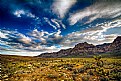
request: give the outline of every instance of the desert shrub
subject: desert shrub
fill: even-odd
[[[84,73],[86,69],[85,68],[81,68],[77,70],[79,71],[77,72],[81,73]]]
[[[106,73],[103,75],[108,76],[110,73],[110,71],[108,70],[103,71]]]
[[[49,66],[47,64],[43,63],[42,62],[41,67]]]
[[[87,69],[92,69],[93,67],[91,63],[88,63],[84,65],[84,67],[87,71]]]
[[[89,70],[88,74],[90,75],[94,75],[94,71],[93,70]]]
[[[97,61],[101,60],[102,55],[101,57],[101,55],[97,56],[93,56],[93,58]]]
[[[116,80],[121,81],[121,73],[117,72],[119,73],[115,73],[117,74],[115,76]]]
[[[63,64],[63,68],[72,67],[74,66],[71,64]]]
[[[67,67],[67,70],[72,71],[74,69],[71,67]]]
[[[110,79],[114,79],[118,81],[121,81],[121,73],[117,72],[118,73],[111,73],[110,75]]]
[[[79,69],[74,69],[73,73],[75,74],[79,73],[78,70]]]
[[[96,63],[97,66],[102,67],[104,66],[102,65],[104,65],[102,60],[98,61]]]
[[[89,81],[90,76],[88,75],[84,75],[86,76],[82,76],[82,81]]]
[[[57,76],[52,74],[48,74],[47,77],[48,78],[54,79],[59,77]]]
[[[57,67],[57,65],[54,65],[50,66],[50,69],[56,69]]]
[[[61,62],[65,62],[62,60],[61,58]]]
[[[91,64],[85,64],[84,67],[83,67],[79,69],[78,68],[78,73],[83,73],[87,70],[92,68]]]
[[[100,77],[99,80],[102,81],[108,81],[110,80],[106,77]]]
[[[105,73],[103,68],[97,68],[95,69],[96,75],[101,76],[103,76]]]

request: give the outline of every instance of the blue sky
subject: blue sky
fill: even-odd
[[[60,50],[61,49],[65,49],[74,47],[77,43],[88,42],[88,43],[96,45],[106,43],[111,43],[117,36],[121,35],[121,1],[119,0],[1,0],[0,3],[0,54],[22,55],[25,56],[34,56],[47,52],[55,52]]]

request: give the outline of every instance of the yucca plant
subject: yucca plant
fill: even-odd
[[[94,56],[94,58],[96,62],[96,66],[99,67],[103,67],[104,64],[102,60],[101,61],[102,56],[100,55],[98,56]]]

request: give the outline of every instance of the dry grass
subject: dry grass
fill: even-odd
[[[121,79],[120,73],[121,75],[121,59],[107,58],[103,58],[104,65],[103,67],[99,68],[99,70],[102,68],[105,73],[100,75],[98,74],[98,70],[94,69],[96,68],[98,69],[95,65],[95,60],[92,58],[46,58],[28,57],[14,56],[0,55],[1,71],[1,81],[108,81],[108,80],[112,81],[116,81],[121,80],[120,77]],[[96,70],[96,72],[94,71]]]

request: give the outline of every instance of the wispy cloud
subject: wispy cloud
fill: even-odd
[[[55,1],[52,6],[52,10],[61,18],[63,18],[67,12],[72,6],[73,5],[76,3],[76,0],[55,0]]]
[[[44,16],[45,21],[51,26],[55,29],[57,29],[57,27],[51,23],[49,19],[45,17]]]
[[[84,18],[88,17],[86,18],[88,18],[87,21],[83,22],[86,23],[84,24],[92,22],[98,18],[113,18],[117,17],[121,15],[121,4],[120,6],[121,2],[120,1],[116,1],[116,2],[113,1],[109,2],[108,0],[106,1],[101,1],[103,2],[99,1],[95,2],[94,4],[90,6],[83,9],[84,10],[76,11],[78,12],[71,14],[73,15],[70,15],[69,21],[71,25],[73,25],[78,22],[82,22]]]
[[[60,23],[59,25],[58,21],[55,20],[57,19],[51,19],[52,22],[59,28],[60,28]]]
[[[50,20],[57,25],[55,26],[59,28],[58,29],[62,27],[62,28],[66,29],[66,27],[61,20],[57,19],[52,19]]]
[[[98,24],[92,28],[85,30],[81,31],[77,31],[69,34],[66,36],[65,37],[63,41],[60,43],[63,45],[70,46],[70,47],[75,45],[76,44],[80,42],[80,43],[82,42],[86,42],[97,45],[98,44],[109,43],[113,41],[117,36],[121,35],[121,34],[118,29],[120,29],[121,27],[121,19],[116,19],[118,20],[109,21],[111,22],[106,22],[99,24]],[[109,29],[113,29],[111,30],[115,29],[115,32],[111,33],[110,34]]]
[[[49,19],[46,17],[44,17],[45,22],[46,22],[52,27],[56,30],[56,29],[60,29],[61,27],[65,29],[66,29],[66,27],[62,22],[61,20],[53,19]]]

